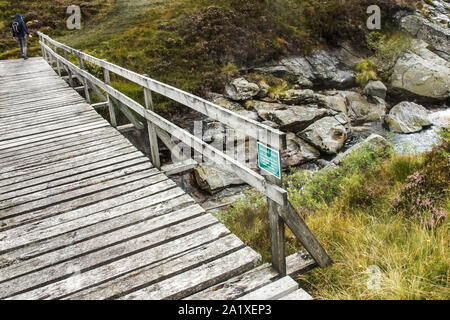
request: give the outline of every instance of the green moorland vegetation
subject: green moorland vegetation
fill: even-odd
[[[9,24],[15,12],[20,10],[33,31],[40,30],[70,45],[140,73],[145,73],[156,79],[201,96],[209,90],[221,91],[227,78],[250,67],[287,54],[304,54],[315,48],[337,43],[342,40],[349,40],[367,47],[366,37],[369,33],[365,25],[367,17],[366,9],[374,1],[366,0],[150,0],[98,0],[86,1],[76,0],[10,1],[0,0],[0,28],[2,35],[0,45],[0,59],[17,57],[18,50],[9,35]],[[413,0],[379,0],[378,4],[383,12],[384,23],[388,23],[391,15],[401,8],[413,9],[417,2]],[[83,15],[82,30],[67,31],[64,26],[66,17],[65,8],[70,4],[80,4]],[[137,92],[139,88],[122,80],[118,87],[130,95],[143,99]],[[157,111],[169,112],[174,105],[156,96]],[[38,54],[39,48],[35,38],[31,44],[31,54]]]
[[[290,200],[334,260],[333,266],[323,269],[317,268],[299,277],[302,286],[316,298],[322,299],[450,299],[449,278],[449,253],[448,216],[450,209],[449,184],[450,135],[448,130],[442,130],[442,143],[431,151],[415,155],[398,155],[388,149],[384,152],[367,147],[351,154],[340,167],[320,171],[313,176],[301,171],[285,177],[285,186],[288,190]],[[220,219],[245,242],[261,253],[265,262],[271,259],[266,201],[257,193],[251,192],[246,197],[219,214]],[[379,290],[369,289],[366,284],[369,279],[368,268],[374,265],[380,267],[382,276]],[[290,231],[286,229],[287,254],[297,252],[301,247]]]

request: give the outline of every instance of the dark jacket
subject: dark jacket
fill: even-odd
[[[27,35],[29,35],[29,32],[25,23],[21,15],[22,14],[17,13],[11,25],[12,31],[12,36],[14,37],[18,37],[22,38],[25,37],[25,33]],[[16,32],[17,29],[20,32]]]

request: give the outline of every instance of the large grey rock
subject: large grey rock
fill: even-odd
[[[326,99],[324,95],[316,94],[313,90],[307,89],[302,90],[296,89],[290,89],[283,93],[277,97],[284,103],[294,105],[301,105],[316,104],[321,106],[326,104]]]
[[[226,132],[226,128],[221,122],[215,121],[211,121],[213,122],[207,122],[203,124],[204,128],[203,133],[203,141],[207,143],[211,143],[214,142],[218,145],[223,145],[225,142]]]
[[[326,117],[317,121],[298,134],[302,138],[308,142],[322,151],[328,154],[334,154],[338,152],[343,146],[347,138],[347,131],[344,125],[334,117]]]
[[[392,145],[383,137],[377,134],[371,134],[370,136],[361,142],[353,146],[344,152],[337,155],[330,163],[327,167],[334,165],[341,165],[342,161],[354,152],[361,149],[368,148],[373,148],[377,151],[377,155],[388,155],[387,151],[391,149]]]
[[[366,95],[380,97],[381,99],[385,99],[386,97],[387,87],[380,81],[369,81],[365,87],[364,92]]]
[[[236,110],[235,113],[240,115],[248,119],[255,120],[253,121],[258,121],[260,120],[258,115],[257,112],[249,110],[245,110],[245,109],[243,110]]]
[[[210,94],[209,100],[210,100],[214,103],[227,109],[232,111],[241,110],[244,108],[237,102],[231,100],[228,98],[222,95],[213,93],[214,94]]]
[[[386,111],[386,106],[384,100],[378,97],[373,97],[370,102],[367,97],[360,94],[356,92],[350,91],[340,91],[339,95],[346,98],[348,110],[348,115],[352,123],[357,124],[362,122],[371,121],[375,121],[381,119],[385,115]]]
[[[347,107],[346,100],[342,96],[334,95],[329,96],[317,93],[309,89],[305,89],[301,90],[297,89],[291,89],[280,95],[279,95],[278,99],[287,104],[302,105],[316,105],[317,107],[329,109],[338,112],[347,113]]]
[[[412,96],[422,101],[429,102],[435,102],[444,101],[449,98],[450,70],[449,63],[435,54],[420,45],[416,44],[412,51],[404,53],[397,61],[394,67],[391,82],[392,91],[401,97],[405,97]]]
[[[328,50],[317,50],[312,54],[305,57],[295,56],[285,58],[271,65],[254,69],[259,72],[277,75],[289,75],[297,77],[297,84],[302,88],[309,88],[315,85],[330,88],[347,88],[352,87],[355,83],[355,74],[353,71],[354,66],[360,59],[347,48],[342,47]]]
[[[421,130],[425,127],[432,125],[432,123],[429,118],[428,111],[422,106],[412,102],[407,102],[405,101],[398,104],[391,109],[388,115],[385,119],[386,123],[392,131],[403,133],[409,133],[416,132]]]
[[[418,15],[407,15],[399,19],[399,24],[402,29],[408,32],[412,35],[417,38],[425,41],[433,47],[436,54],[437,54],[448,61],[450,57],[450,31],[448,27],[443,27],[436,24]]]
[[[259,101],[253,101],[253,107],[262,119],[274,122],[279,125],[281,130],[295,132],[301,131],[312,123],[325,116],[329,115],[329,110],[323,108],[300,106],[295,106]]]
[[[237,101],[241,101],[250,99],[258,94],[260,90],[259,86],[257,84],[249,82],[243,78],[239,78],[234,80],[229,84],[226,85],[225,89],[225,93],[227,97],[233,100]]]
[[[283,165],[291,167],[293,166],[297,166],[306,162],[317,159],[320,155],[320,153],[317,149],[310,145],[300,138],[293,133],[289,132],[286,137],[287,143],[287,149],[282,152],[281,157]]]
[[[208,164],[201,164],[194,169],[194,176],[197,183],[200,188],[208,193],[213,194],[229,186],[234,185],[238,185],[246,183],[238,177],[234,172],[228,170],[224,167],[219,169],[217,166]]]
[[[313,53],[313,55],[305,57],[311,66],[316,83],[317,82],[321,85],[326,87],[337,88],[345,88],[352,87],[355,83],[355,73],[350,70],[344,70],[340,68],[340,62],[338,58],[330,52],[325,50],[318,50]]]

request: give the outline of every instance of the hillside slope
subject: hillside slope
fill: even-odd
[[[203,94],[208,90],[221,91],[227,76],[236,72],[286,55],[307,53],[313,49],[339,42],[342,38],[362,45],[368,31],[365,27],[367,5],[371,4],[369,0],[347,1],[343,6],[342,1],[334,0],[319,1],[289,0],[143,0],[133,1],[117,0],[75,1],[58,0],[54,1],[40,1],[38,6],[22,0],[14,4],[0,0],[0,21],[3,31],[0,59],[17,57],[16,44],[8,40],[8,23],[15,11],[21,11],[33,31],[39,29],[52,35],[61,36],[61,40],[77,48],[82,49],[131,69],[197,94]],[[69,3],[81,5],[83,16],[83,30],[66,31],[64,27],[65,8]],[[414,1],[378,0],[383,12],[390,14],[401,8],[411,8]],[[32,43],[31,53],[37,53],[36,41]]]

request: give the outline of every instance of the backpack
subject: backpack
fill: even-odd
[[[21,23],[17,21],[14,21],[12,24],[12,28],[15,34],[18,35],[22,34],[23,28]]]

